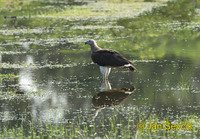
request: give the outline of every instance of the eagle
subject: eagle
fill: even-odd
[[[134,72],[136,69],[128,59],[127,59],[118,52],[114,50],[107,49],[103,49],[98,46],[95,40],[91,39],[84,43],[90,45],[91,49],[91,57],[92,61],[100,66],[100,70],[102,74],[104,80],[107,80],[112,67],[119,67],[128,68],[130,71]]]

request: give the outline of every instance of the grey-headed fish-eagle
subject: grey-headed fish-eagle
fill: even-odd
[[[97,41],[90,39],[92,40],[90,40],[84,43],[90,45],[91,49],[91,55],[92,61],[100,66],[100,70],[103,76],[103,79],[106,80],[108,79],[108,76],[110,72],[112,67],[118,67],[129,68],[130,70],[130,71],[134,72],[136,69],[129,60],[128,60],[124,57],[118,52],[114,50],[107,49],[103,49],[99,47],[98,46],[96,42]]]

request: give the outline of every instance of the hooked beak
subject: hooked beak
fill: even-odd
[[[89,43],[87,42],[89,41],[85,42],[85,45]]]

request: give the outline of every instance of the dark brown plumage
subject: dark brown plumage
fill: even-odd
[[[114,50],[105,49],[101,49],[96,51],[91,54],[91,57],[94,63],[96,63],[100,66],[117,67],[121,67],[128,64],[132,64],[131,62],[124,57],[118,52]],[[136,68],[132,65],[129,66],[131,67],[127,67],[132,71],[136,70]]]
[[[130,64],[131,62],[129,61],[120,54],[119,53],[119,52],[113,50],[103,49],[102,50],[98,50],[92,53],[91,57],[94,63],[96,63],[100,66],[106,66],[117,67],[122,66],[126,64]]]

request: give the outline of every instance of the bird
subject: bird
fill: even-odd
[[[87,41],[86,40],[85,45],[87,44],[90,45],[91,49],[91,57],[92,61],[100,66],[100,71],[103,77],[103,80],[108,80],[108,77],[111,70],[111,68],[115,67],[119,68],[118,67],[128,68],[131,71],[133,72],[137,70],[136,69],[132,64],[132,62],[131,62],[123,56],[117,51],[109,49],[103,49],[98,46],[95,40],[91,39]]]

